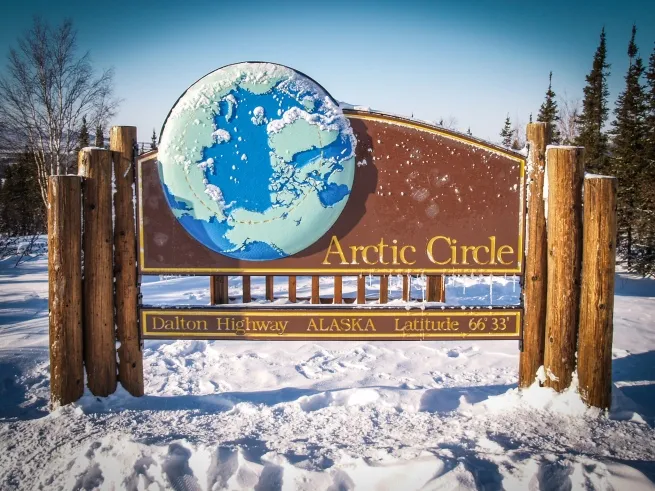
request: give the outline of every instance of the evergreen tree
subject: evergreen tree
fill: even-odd
[[[541,106],[536,121],[550,123],[552,126],[552,135],[551,142],[554,144],[558,144],[560,140],[559,133],[557,129],[557,123],[559,119],[559,113],[556,100],[555,99],[556,95],[552,88],[552,70],[549,75],[549,84],[545,99]]]
[[[0,189],[0,233],[12,236],[23,236],[44,233],[46,229],[45,210],[43,202],[40,198],[40,192],[37,180],[35,159],[33,153],[26,151],[19,155],[17,163],[7,166],[5,170],[5,178]]]
[[[501,144],[505,147],[510,148],[512,144],[512,140],[513,132],[509,115],[507,115],[503,128],[500,133],[501,139],[502,137]]]
[[[645,104],[646,108],[645,125],[645,145],[643,169],[640,176],[636,193],[639,200],[639,211],[636,221],[635,228],[639,233],[639,246],[636,252],[633,266],[634,270],[644,275],[655,275],[655,190],[652,185],[655,180],[655,48],[649,59],[648,68],[646,72],[646,83]]]
[[[530,113],[529,116],[529,123],[532,123],[533,121],[532,113]]]
[[[608,109],[607,100],[609,93],[607,82],[610,66],[606,61],[606,35],[603,27],[600,36],[600,42],[593,59],[592,69],[586,77],[586,85],[584,89],[584,99],[582,105],[582,111],[576,122],[580,133],[575,144],[585,147],[585,167],[594,172],[607,174],[609,170],[608,165],[608,139],[603,129],[608,117]]]
[[[81,149],[89,146],[89,133],[87,125],[86,116],[82,116],[82,123],[81,127],[79,131],[78,140],[77,151],[81,150]]]
[[[104,148],[104,139],[103,128],[100,124],[96,126],[95,139],[95,146],[100,148]]]
[[[635,43],[636,27],[633,25],[631,38],[628,49],[629,66],[625,79],[625,88],[618,97],[615,109],[615,119],[612,124],[612,153],[610,170],[619,180],[617,203],[618,249],[627,261],[629,269],[634,269],[640,238],[636,236],[644,188],[643,181],[647,161],[645,153],[647,145],[646,114],[646,96],[641,80],[644,70],[642,61],[638,54],[638,49]]]
[[[153,130],[151,138],[151,150],[155,150],[158,148],[157,143],[157,138],[156,133],[154,127]]]
[[[467,131],[467,135],[472,136],[472,133],[470,127],[468,127]]]

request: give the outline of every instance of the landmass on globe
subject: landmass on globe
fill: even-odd
[[[212,72],[190,87],[172,109],[165,123],[158,152],[159,172],[167,200],[174,215],[190,235],[210,249],[233,258],[258,261],[275,259],[292,255],[310,246],[328,231],[342,212],[352,189],[355,167],[355,138],[349,123],[336,102],[314,81],[289,68],[270,63],[238,63]]]

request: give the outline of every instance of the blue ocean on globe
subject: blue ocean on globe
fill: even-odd
[[[255,261],[278,259],[296,253],[318,240],[338,218],[351,191],[354,171],[354,139],[348,123],[334,102],[319,86],[286,67],[269,89],[238,80],[216,100],[208,96],[205,112],[210,111],[211,125],[198,125],[198,107],[176,121],[183,135],[176,140],[170,137],[168,149],[159,160],[163,188],[171,210],[187,232],[208,248],[232,258]],[[211,144],[194,146],[193,131],[212,134]],[[264,77],[265,83],[271,84],[271,80]]]

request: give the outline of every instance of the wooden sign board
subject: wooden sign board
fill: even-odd
[[[464,310],[460,308],[424,310],[420,309],[411,310],[387,308],[367,309],[336,309],[329,308],[313,309],[289,308],[285,309],[233,308],[161,308],[144,306],[141,311],[141,334],[143,339],[189,339],[300,340],[448,340],[466,339],[487,340],[521,340],[521,309],[486,309]]]
[[[290,275],[420,274],[523,274],[524,188],[525,159],[522,155],[425,123],[373,112],[344,110],[356,138],[355,171],[351,192],[345,207],[332,227],[312,245],[292,255],[273,260],[251,261],[229,257],[206,247],[187,232],[171,211],[162,186],[156,153],[144,154],[138,161],[139,270],[143,274],[171,273],[176,274]]]

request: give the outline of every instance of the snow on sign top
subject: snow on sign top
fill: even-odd
[[[429,124],[382,113],[342,107],[314,80],[289,68],[267,63],[240,63],[216,70],[192,85],[175,104],[164,125],[158,153],[147,154],[138,162],[141,273],[288,274],[448,273],[522,274],[525,160],[523,156]]]

